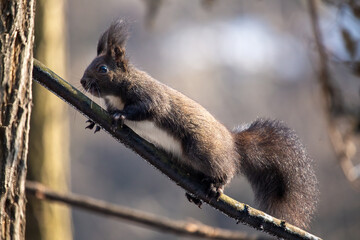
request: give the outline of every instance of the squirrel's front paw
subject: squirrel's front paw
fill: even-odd
[[[95,125],[96,127],[94,133],[98,132],[99,130],[100,132],[100,126],[96,125],[94,121],[93,123],[93,121],[89,119],[90,120],[88,120],[85,122],[90,124],[84,128],[86,129],[90,129],[91,131],[94,127]]]
[[[126,118],[124,114],[122,112],[118,111],[112,114],[113,120],[112,124],[113,126],[113,130],[116,130],[119,124],[120,124],[121,129],[122,128],[124,124],[124,122]]]

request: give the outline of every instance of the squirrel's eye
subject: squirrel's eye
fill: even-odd
[[[107,73],[108,71],[108,70],[107,66],[103,65],[100,66],[98,71],[101,73]]]

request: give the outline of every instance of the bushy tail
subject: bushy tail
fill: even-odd
[[[271,120],[258,119],[251,124],[240,128],[233,132],[235,137],[238,151],[240,155],[240,172],[246,176],[254,191],[256,200],[262,210],[269,214],[287,221],[299,227],[306,228],[311,220],[311,216],[314,212],[317,204],[318,196],[318,183],[312,165],[312,161],[308,156],[304,147],[297,136],[294,131],[285,126],[282,122]]]

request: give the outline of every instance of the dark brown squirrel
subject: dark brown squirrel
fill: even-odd
[[[202,174],[209,190],[216,195],[221,194],[224,188],[236,174],[244,174],[252,186],[256,199],[262,210],[274,216],[285,220],[300,227],[308,227],[312,215],[315,210],[318,197],[317,180],[312,166],[312,162],[295,132],[287,127],[280,121],[274,120],[258,119],[251,123],[230,131],[200,105],[179,92],[155,80],[145,72],[141,71],[128,62],[125,52],[125,44],[128,36],[127,24],[121,20],[113,23],[99,40],[97,48],[97,56],[87,68],[81,80],[82,86],[93,95],[104,98],[109,113],[113,115],[114,119],[124,123],[143,138],[175,156],[179,164],[196,171]]]

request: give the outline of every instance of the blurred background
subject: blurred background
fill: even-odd
[[[306,1],[271,0],[267,1],[236,1],[120,0],[92,1],[86,0],[72,0],[55,7],[54,14],[61,8],[64,12],[64,24],[61,36],[67,41],[64,47],[66,72],[60,75],[77,87],[81,88],[79,81],[85,69],[95,56],[98,38],[108,27],[112,21],[118,18],[126,18],[130,24],[130,36],[127,46],[127,55],[131,62],[158,80],[178,90],[201,104],[230,129],[259,117],[282,119],[297,132],[313,158],[320,185],[321,198],[317,212],[311,226],[310,232],[325,239],[358,239],[360,235],[360,191],[345,175],[339,163],[328,133],[328,113],[317,75],[319,67],[318,54]],[[206,205],[201,209],[187,201],[183,190],[149,164],[102,131],[95,134],[85,129],[87,119],[64,103],[59,102],[68,114],[66,121],[69,134],[64,140],[69,146],[69,161],[64,168],[69,172],[64,174],[70,191],[179,220],[193,219],[214,226],[260,234],[249,227],[240,224]],[[352,8],[351,1],[326,1],[319,4],[320,23],[325,47],[329,56],[328,62],[334,86],[338,86],[344,109],[351,109],[343,119],[357,122],[360,106],[359,51],[356,47],[360,39],[359,8]],[[161,233],[107,217],[76,209],[71,209],[72,220],[66,224],[70,233],[67,239],[104,239],[187,239],[182,237]],[[227,195],[254,207],[252,190],[244,177],[236,177],[225,191]],[[358,156],[354,155],[353,166],[359,163]],[[104,102],[91,96],[94,101],[104,106]],[[63,145],[59,143],[55,148],[62,149]],[[351,146],[356,150],[356,140]],[[353,136],[359,136],[355,128]],[[53,187],[59,191],[63,187]],[[44,185],[49,185],[47,181],[43,180]]]

